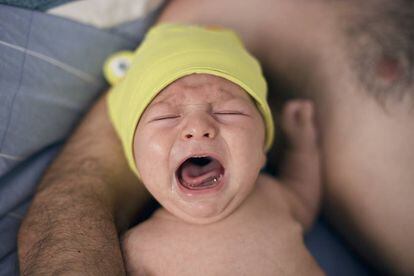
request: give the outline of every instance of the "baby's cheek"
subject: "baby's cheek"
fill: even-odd
[[[153,156],[153,154],[157,154],[161,151],[160,140],[153,136],[155,135],[150,135],[144,132],[138,132],[138,130],[136,135],[135,135],[133,147],[134,153],[135,158],[136,162],[141,163],[140,161],[143,160],[153,159],[157,156]]]
[[[162,141],[162,139],[152,138],[151,137],[148,139],[144,139],[136,143],[134,148],[135,154],[136,166],[142,180],[148,189],[155,185],[155,183],[164,183],[167,176],[168,169],[167,164],[168,166],[168,148]]]

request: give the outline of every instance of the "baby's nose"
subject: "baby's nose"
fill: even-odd
[[[202,114],[203,115],[194,115],[188,118],[187,122],[183,129],[182,136],[183,140],[206,139],[214,139],[217,133],[217,128],[213,119],[206,115]]]

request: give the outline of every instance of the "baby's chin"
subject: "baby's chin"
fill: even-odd
[[[180,206],[166,206],[166,208],[171,214],[180,219],[188,223],[197,224],[208,224],[217,222],[222,220],[234,212],[237,206],[232,206],[232,204],[227,204],[223,206],[222,204],[216,204],[209,202],[193,202],[189,204],[184,204],[187,206],[183,207],[181,202]]]

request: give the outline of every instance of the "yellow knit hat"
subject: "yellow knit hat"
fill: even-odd
[[[181,77],[195,73],[203,73],[222,77],[240,86],[256,101],[257,106],[263,117],[266,128],[266,150],[271,147],[274,136],[274,126],[270,109],[266,100],[267,92],[267,85],[258,62],[247,52],[242,43],[235,33],[227,29],[213,29],[197,26],[170,24],[161,24],[152,28],[134,54],[122,53],[120,57],[110,58],[104,68],[107,78],[114,86],[108,96],[109,115],[122,142],[127,159],[132,170],[137,173],[133,152],[133,140],[136,127],[142,115],[146,108],[162,89]],[[130,66],[124,78],[119,77],[126,66]],[[114,58],[123,61],[114,67]]]

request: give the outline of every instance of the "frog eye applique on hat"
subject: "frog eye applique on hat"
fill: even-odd
[[[103,67],[104,75],[109,84],[114,85],[118,83],[126,74],[132,62],[133,52],[127,51],[122,51],[114,54],[107,58]]]

